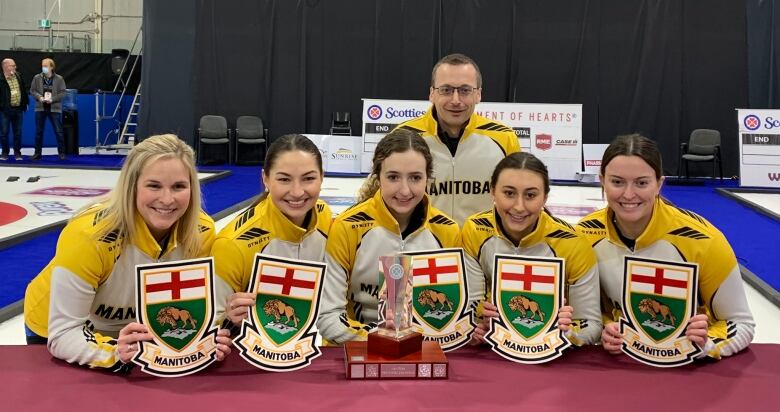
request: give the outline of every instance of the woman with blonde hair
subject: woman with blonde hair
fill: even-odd
[[[128,370],[127,365],[138,350],[138,341],[153,339],[147,327],[136,322],[135,281],[135,266],[146,263],[170,261],[208,256],[214,237],[214,221],[201,210],[201,195],[192,149],[174,134],[151,136],[134,147],[125,159],[116,187],[104,198],[82,209],[72,217],[60,235],[54,258],[28,286],[24,302],[24,315],[28,343],[46,343],[53,356],[74,363],[119,371]],[[230,352],[230,342],[224,330],[217,337],[218,360]]]
[[[425,191],[428,180],[432,176],[433,162],[428,146],[418,133],[405,129],[396,129],[384,137],[376,146],[373,160],[372,173],[361,188],[358,203],[343,213],[333,222],[326,246],[327,273],[324,282],[320,316],[316,325],[326,342],[339,344],[352,340],[365,340],[378,319],[379,281],[377,274],[378,257],[401,252],[456,247],[460,246],[459,226],[442,212],[431,206]]]

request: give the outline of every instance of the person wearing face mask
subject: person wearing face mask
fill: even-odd
[[[328,205],[319,198],[324,173],[321,154],[316,145],[303,135],[291,134],[279,137],[271,144],[266,154],[262,175],[265,192],[250,206],[237,216],[220,231],[212,248],[212,254],[215,258],[217,319],[226,321],[223,326],[233,328],[234,335],[240,332],[237,328],[248,315],[248,308],[255,306],[256,294],[246,292],[250,283],[256,252],[287,258],[323,262],[325,250],[325,244],[332,219],[332,213]]]
[[[27,108],[29,99],[26,86],[22,77],[16,70],[16,64],[13,59],[7,58],[2,61],[2,70],[3,74],[0,78],[0,141],[2,144],[2,153],[0,153],[0,160],[4,161],[9,159],[10,150],[9,143],[9,131],[12,131],[14,135],[13,141],[14,159],[18,161],[23,159],[21,153],[23,116]]]
[[[699,305],[696,315],[691,317],[684,334],[702,349],[700,357],[717,359],[735,354],[748,346],[753,339],[755,324],[747,302],[736,257],[725,236],[706,219],[690,211],[679,208],[659,195],[664,181],[661,156],[655,142],[638,134],[618,136],[604,152],[601,165],[601,182],[608,206],[581,219],[576,228],[587,237],[595,252],[599,266],[602,301],[602,314],[605,324],[602,336],[602,345],[609,353],[620,354],[622,339],[618,322],[622,314],[624,256],[640,257],[670,261],[696,263],[699,267],[698,283]]]
[[[431,206],[425,191],[426,183],[432,174],[433,162],[428,146],[418,133],[405,129],[396,129],[380,140],[375,149],[371,174],[361,188],[358,203],[338,216],[333,223],[326,246],[327,270],[322,291],[321,312],[316,324],[326,344],[342,344],[347,341],[367,339],[368,333],[377,326],[379,295],[378,257],[403,252],[457,247],[461,245],[458,225],[441,211]]]
[[[60,234],[53,259],[28,285],[24,300],[24,319],[28,344],[46,344],[52,356],[71,363],[118,372],[127,372],[132,367],[131,360],[137,353],[139,342],[153,339],[147,326],[136,322],[136,265],[196,258],[208,256],[214,237],[214,222],[201,208],[201,197],[193,150],[174,134],[150,136],[134,147],[126,157],[115,188],[105,197],[75,213]],[[221,360],[230,353],[229,330],[219,330],[217,338],[217,359]]]
[[[599,308],[599,274],[595,256],[585,237],[577,233],[571,225],[551,215],[544,207],[550,190],[548,171],[543,162],[530,153],[518,152],[509,155],[498,163],[491,177],[491,195],[494,201],[494,208],[473,215],[467,219],[462,231],[471,302],[480,304],[477,311],[482,317],[473,337],[473,343],[482,343],[489,326],[490,318],[498,316],[497,308],[490,300],[492,287],[491,283],[496,253],[543,257],[559,257],[565,259],[565,305],[559,311],[558,328],[564,332],[571,342],[578,346],[597,343],[601,335],[601,318]]]
[[[59,159],[65,160],[65,146],[62,122],[62,103],[66,90],[66,85],[63,77],[55,73],[55,64],[53,60],[45,57],[42,61],[42,71],[34,77],[31,84],[30,93],[36,100],[35,113],[36,128],[35,143],[35,150],[31,160],[40,160],[42,156],[43,135],[45,127],[45,121],[48,119],[52,125],[56,136]]]
[[[433,175],[427,190],[433,205],[448,214],[460,225],[472,214],[489,208],[491,204],[489,179],[495,165],[508,154],[520,151],[519,141],[512,129],[500,123],[474,113],[475,107],[481,101],[482,77],[477,64],[470,58],[461,54],[451,54],[443,58],[433,66],[429,96],[432,106],[424,115],[401,124],[397,127],[411,129],[421,134],[430,148],[434,163]]]

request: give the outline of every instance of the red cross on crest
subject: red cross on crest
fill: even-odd
[[[500,273],[503,280],[523,282],[523,290],[531,291],[533,283],[537,283],[554,284],[554,276],[546,275],[539,275],[533,273],[534,266],[525,264],[523,273],[504,272]]]
[[[289,295],[291,291],[292,287],[296,287],[308,289],[314,289],[315,285],[315,282],[306,280],[296,279],[294,276],[295,272],[295,268],[285,268],[285,273],[284,277],[271,275],[265,273],[261,275],[260,280],[261,283],[268,283],[282,285],[282,294]]]
[[[435,258],[428,258],[427,261],[428,267],[415,267],[413,271],[414,276],[429,276],[429,283],[433,284],[438,283],[437,275],[441,274],[458,273],[458,265],[438,266]]]
[[[172,299],[177,300],[181,298],[181,289],[200,287],[205,286],[205,278],[181,281],[179,271],[175,271],[170,273],[171,277],[171,281],[167,282],[151,284],[146,284],[146,292],[148,293],[152,292],[171,291]]]
[[[633,274],[631,279],[633,282],[654,284],[654,294],[663,294],[663,290],[664,286],[667,286],[679,288],[687,288],[687,281],[683,280],[677,280],[664,277],[664,268],[655,268],[654,275],[650,276],[647,275]]]

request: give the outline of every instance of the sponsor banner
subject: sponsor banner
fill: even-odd
[[[582,162],[582,106],[578,104],[546,104],[482,102],[476,106],[475,112],[489,119],[501,122],[514,130],[524,151],[529,151],[544,161],[548,168],[551,179],[574,180]],[[423,115],[430,108],[431,102],[416,100],[387,100],[363,98],[363,147],[361,172],[369,173],[374,149],[377,142],[397,125],[403,122]]]
[[[189,375],[205,368],[216,360],[216,340],[217,330],[213,325],[215,313],[213,279],[213,258],[204,258],[171,262],[136,265],[136,297],[138,322],[147,326],[154,340],[150,342],[141,342],[139,351],[133,359],[133,363],[139,364],[144,372],[161,377],[175,377]]]
[[[780,188],[780,110],[767,110],[737,109],[740,156],[740,186]]]
[[[426,340],[438,342],[444,351],[451,351],[461,347],[469,342],[476,326],[468,302],[468,286],[465,274],[465,262],[462,248],[434,250],[403,253],[412,257],[413,293],[413,321],[418,327]]]
[[[267,255],[257,254],[253,265],[252,276],[248,291],[256,296],[256,303],[242,324],[241,334],[233,340],[242,357],[251,364],[259,368],[270,371],[281,372],[296,370],[308,366],[314,358],[320,356],[321,352],[315,343],[316,333],[314,326],[319,310],[319,302],[322,291],[322,280],[326,267],[325,263],[281,258]]]
[[[360,137],[356,136],[341,136],[306,134],[305,136],[311,140],[316,144],[322,155],[323,161],[324,172],[355,173],[360,173],[362,150],[363,152],[363,145]]]
[[[674,262],[626,256],[624,261],[623,312],[620,321],[620,329],[623,336],[622,351],[638,361],[649,365],[661,367],[674,367],[691,363],[702,350],[685,336],[685,330],[691,316],[695,315],[697,305],[698,265],[684,262]]]
[[[601,162],[604,152],[608,146],[608,144],[583,144],[583,171],[588,174],[591,174],[595,176],[595,181],[599,181]]]
[[[515,362],[532,364],[548,362],[561,356],[564,349],[568,348],[571,344],[557,325],[559,308],[563,305],[563,297],[565,262],[560,258],[549,258],[496,254],[492,276],[492,285],[491,298],[498,309],[499,317],[491,319],[490,328],[484,339],[491,347],[493,351],[505,358]]]

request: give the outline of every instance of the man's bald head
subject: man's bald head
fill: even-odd
[[[10,58],[7,58],[2,60],[2,69],[5,76],[9,76],[15,73],[16,69],[16,64],[14,60]]]

